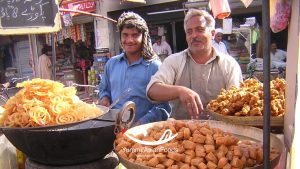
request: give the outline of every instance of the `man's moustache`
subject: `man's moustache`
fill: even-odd
[[[201,39],[195,38],[193,40],[192,38],[192,43],[197,42],[203,42]]]

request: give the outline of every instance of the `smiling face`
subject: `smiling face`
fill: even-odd
[[[141,55],[142,49],[142,44],[143,36],[141,31],[140,31],[136,28],[128,28],[124,27],[121,32],[121,45],[124,50],[127,56],[128,55],[137,55],[137,54]]]
[[[211,49],[211,40],[213,36],[214,32],[205,25],[207,24],[205,18],[202,16],[192,16],[186,23],[186,40],[188,44],[190,50],[192,54],[199,54],[209,52]]]

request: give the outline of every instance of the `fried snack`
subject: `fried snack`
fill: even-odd
[[[224,115],[237,116],[263,116],[263,86],[258,80],[254,79],[248,79],[240,83],[240,88],[232,87],[228,91],[222,89],[220,93],[215,100],[211,100],[207,106],[208,110]],[[277,79],[270,81],[270,90],[271,112],[271,116],[283,116],[285,112],[285,81],[286,80],[277,78]]]
[[[156,168],[164,168],[169,169],[176,168],[180,169],[182,168],[197,169],[206,168],[204,169],[215,168],[239,168],[252,167],[262,163],[263,157],[262,145],[250,140],[240,140],[235,136],[229,133],[227,133],[217,128],[210,128],[207,123],[193,122],[174,121],[170,122],[168,121],[162,125],[154,126],[148,129],[145,136],[138,135],[133,137],[137,137],[144,141],[149,139],[155,141],[159,140],[153,137],[165,130],[171,128],[175,129],[174,133],[182,133],[179,140],[177,137],[166,143],[155,146],[147,146],[136,143],[128,138],[126,135],[118,134],[117,136],[115,150],[117,154],[123,158],[135,163]],[[272,148],[270,152],[270,160],[271,160],[279,156],[279,150]],[[186,137],[184,137],[184,130],[186,133]],[[208,138],[212,141],[206,142]],[[202,137],[200,139],[196,137]]]
[[[223,157],[219,159],[218,164],[218,168],[223,168],[227,163],[228,165],[228,161],[227,158]]]
[[[201,162],[198,166],[199,169],[207,169],[207,165],[205,163]]]
[[[73,87],[66,87],[61,83],[49,80],[33,79],[33,80],[20,83],[17,84],[17,87],[22,87],[22,89],[9,99],[4,106],[5,111],[3,112],[3,116],[0,121],[0,126],[9,127],[28,127],[47,126],[52,125],[65,124],[80,121],[87,119],[94,118],[104,113],[93,104],[88,104],[81,101],[76,95],[76,89]]]

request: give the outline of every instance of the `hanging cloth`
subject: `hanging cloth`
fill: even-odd
[[[270,3],[270,26],[271,30],[275,33],[277,33],[283,30],[287,27],[289,20],[291,12],[291,5],[290,0],[271,0]]]
[[[229,16],[231,12],[230,6],[229,5],[228,0],[211,0],[209,1],[211,8],[212,12],[214,16],[214,18],[223,19]]]

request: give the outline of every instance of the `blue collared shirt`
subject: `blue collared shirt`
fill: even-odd
[[[126,101],[133,101],[136,105],[136,112],[134,122],[140,121],[142,125],[143,124],[151,122],[166,120],[169,117],[171,110],[170,104],[166,102],[162,103],[157,103],[155,104],[148,100],[146,96],[146,87],[150,80],[152,75],[154,75],[160,66],[161,62],[158,60],[147,61],[142,57],[137,61],[129,65],[128,61],[124,53],[113,57],[106,63],[104,73],[100,85],[100,92],[99,96],[101,100],[105,96],[109,97],[111,103],[115,100],[120,96],[122,92],[129,88],[133,89],[127,95],[116,104],[113,108],[119,109],[123,106]]]

